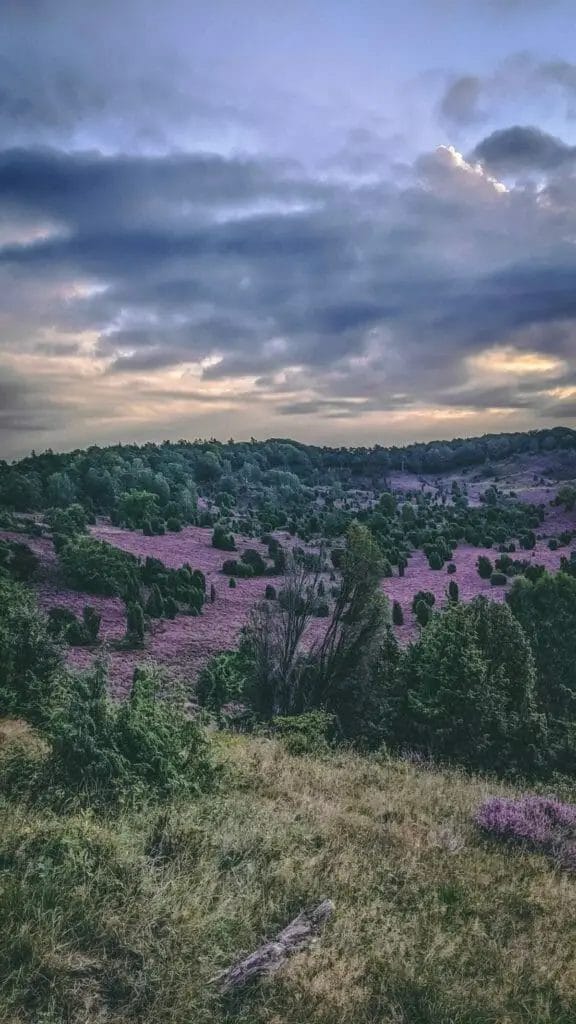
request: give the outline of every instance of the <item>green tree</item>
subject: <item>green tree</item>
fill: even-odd
[[[404,656],[401,673],[404,690],[397,721],[398,732],[404,743],[439,757],[451,758],[481,768],[508,770],[533,768],[538,759],[538,749],[545,747],[543,720],[537,713],[534,658],[526,635],[506,605],[496,604],[480,597],[469,604],[453,604],[441,615],[436,616]]]

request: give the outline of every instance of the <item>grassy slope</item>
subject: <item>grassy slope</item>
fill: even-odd
[[[576,881],[556,871],[539,856],[485,845],[470,826],[470,811],[489,793],[505,790],[479,779],[345,754],[323,760],[290,757],[276,742],[228,738],[221,742],[232,773],[221,793],[182,808],[167,809],[163,865],[150,858],[150,836],[161,808],[127,811],[116,821],[102,821],[82,812],[63,818],[44,811],[0,804],[0,986],[1,1022],[120,1024],[133,1020],[154,1024],[219,1024],[228,1020],[256,1024],[385,1024],[518,1024],[568,1024],[576,1019]],[[326,894],[336,902],[336,916],[314,951],[298,956],[273,980],[227,1004],[216,998],[208,981],[214,973],[290,920],[303,906]]]

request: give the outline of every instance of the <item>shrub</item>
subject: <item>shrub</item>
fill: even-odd
[[[491,586],[505,586],[508,582],[507,578],[505,574],[500,572],[493,572],[490,577]]]
[[[236,581],[233,577],[229,579],[229,583],[228,585],[230,589],[232,589],[236,588]]]
[[[520,535],[519,542],[521,547],[526,550],[531,550],[535,548],[536,544],[536,537],[533,531],[528,531],[521,536]]]
[[[246,549],[241,556],[242,563],[248,565],[252,570],[253,575],[264,575],[266,571],[266,562],[258,551],[254,549]]]
[[[222,570],[224,574],[241,578],[252,578],[254,574],[252,566],[236,560],[228,560],[223,563]]]
[[[165,611],[165,606],[163,597],[157,584],[154,584],[151,589],[145,608],[146,614],[153,618],[160,618],[164,617]]]
[[[31,594],[19,584],[0,577],[0,707],[4,713],[23,718],[34,724],[42,723],[48,715],[61,668],[61,655],[48,621],[40,612]]]
[[[138,562],[135,557],[111,545],[88,536],[78,536],[65,543],[59,557],[66,583],[77,590],[95,594],[116,595],[123,593],[130,579],[134,577],[138,569]]]
[[[272,584],[268,584],[265,589],[265,600],[276,600],[277,596],[276,588]]]
[[[447,567],[447,573],[451,575],[456,573],[457,569],[456,565],[452,562],[450,562]]]
[[[402,607],[398,601],[394,599],[392,607],[392,621],[394,625],[401,626],[404,624],[404,616],[403,612]]]
[[[164,613],[166,618],[170,620],[174,620],[178,613],[178,605],[175,599],[169,594],[164,601]]]
[[[236,548],[235,542],[233,534],[229,532],[221,525],[216,525],[213,531],[212,542],[212,546],[218,549],[226,551],[234,551]]]
[[[491,560],[487,556],[481,555],[477,561],[477,572],[481,579],[489,580],[493,572],[493,566]]]
[[[414,612],[417,622],[421,627],[425,627],[429,622],[432,615],[431,607],[425,600],[420,600],[415,604]]]
[[[245,661],[238,651],[220,653],[212,657],[200,672],[196,688],[196,695],[200,704],[215,713],[219,713],[223,706],[234,701],[240,701],[243,697],[246,682],[245,671]]]
[[[456,603],[459,599],[459,589],[458,585],[455,580],[450,580],[448,587],[448,596],[450,601]]]
[[[432,592],[428,591],[418,591],[414,596],[412,600],[412,611],[415,612],[417,604],[422,601],[431,607],[433,607],[435,603],[435,596]]]
[[[144,642],[144,638],[145,622],[143,609],[141,604],[137,602],[132,602],[127,605],[127,624],[125,640],[126,645],[130,647],[141,647]]]
[[[31,579],[39,566],[39,560],[36,555],[28,545],[21,542],[0,540],[0,568],[4,568],[15,580],[25,582]]]
[[[119,706],[112,704],[106,695],[106,675],[102,665],[96,665],[89,673],[69,675],[46,731],[52,748],[51,762],[54,776],[61,785],[89,794],[93,799],[110,800],[133,790],[150,790],[160,796],[193,792],[206,787],[213,778],[214,769],[207,740],[198,725],[186,716],[177,697],[161,694],[162,678],[156,671],[146,668],[136,669],[129,699]]]
[[[428,560],[430,569],[434,570],[438,570],[442,569],[444,563],[443,558],[439,551],[435,549],[430,552]]]
[[[179,532],[182,530],[182,526],[181,522],[178,518],[174,517],[169,517],[166,522],[166,527],[168,531],[173,532]]]
[[[330,740],[334,737],[336,722],[333,716],[320,710],[316,710],[297,715],[289,716],[276,716],[271,723],[273,733],[280,737],[289,753],[294,755],[311,754],[316,755],[328,750]]]

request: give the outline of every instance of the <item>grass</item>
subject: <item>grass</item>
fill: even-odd
[[[266,739],[219,738],[229,777],[219,792],[183,806],[129,808],[106,820],[78,810],[64,815],[7,800],[0,807],[0,1019],[3,1024],[225,1024],[570,1024],[576,1019],[576,881],[536,854],[486,843],[469,821],[474,808],[490,794],[514,794],[514,788],[458,773],[342,753],[321,758],[290,756],[280,744]],[[333,898],[337,910],[321,941],[310,952],[298,955],[274,979],[224,1001],[209,982],[217,971],[273,935],[305,906],[324,896]]]

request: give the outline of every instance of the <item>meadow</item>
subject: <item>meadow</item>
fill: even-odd
[[[235,1021],[256,1024],[372,1024],[570,1024],[576,1015],[576,886],[572,877],[538,854],[487,841],[473,824],[473,813],[486,796],[516,794],[519,789],[492,779],[410,762],[340,751],[323,757],[290,755],[277,740],[221,736],[218,741],[225,774],[218,791],[197,800],[131,807],[103,817],[72,808],[64,814],[3,799],[0,845],[1,974],[3,981],[0,1020],[7,1022],[146,1024],[223,1024]],[[295,956],[274,978],[225,998],[211,980],[223,968],[274,934],[302,909],[327,895],[337,908],[317,945]],[[17,729],[0,746],[5,757]]]

